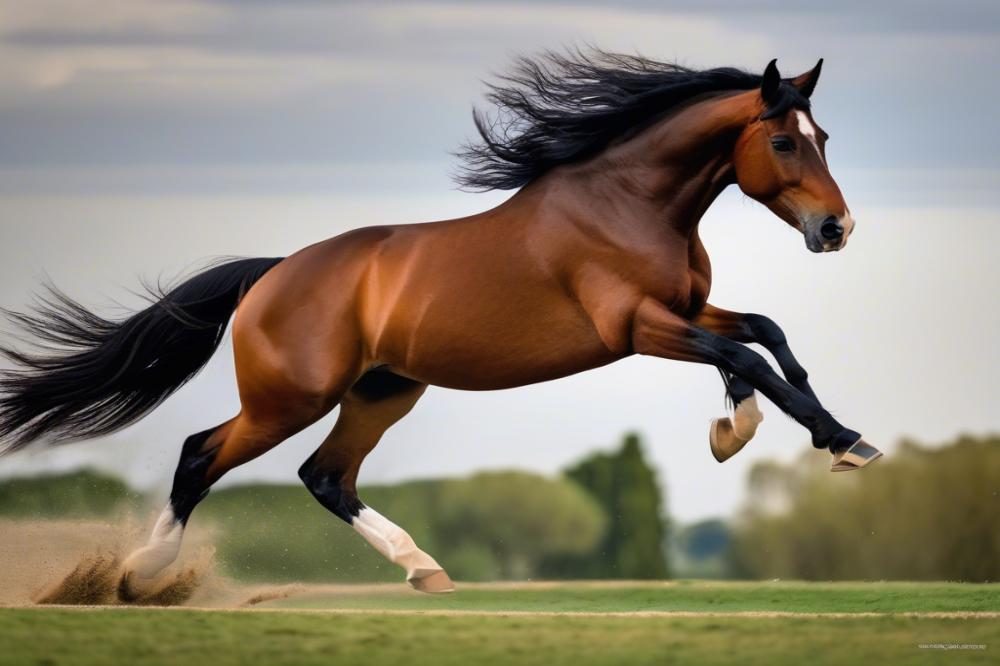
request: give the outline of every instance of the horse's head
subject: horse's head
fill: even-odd
[[[855,224],[841,193],[828,168],[825,153],[825,142],[829,136],[813,121],[809,100],[820,74],[822,60],[810,71],[792,79],[782,80],[773,59],[764,71],[760,91],[760,112],[741,134],[736,145],[734,161],[737,182],[745,194],[762,203],[783,220],[803,233],[807,248],[814,252],[836,251],[845,246]]]

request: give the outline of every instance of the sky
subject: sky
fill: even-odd
[[[443,219],[488,209],[511,193],[462,193],[449,178],[458,165],[451,153],[472,136],[471,108],[483,105],[483,84],[519,55],[584,43],[699,67],[732,65],[760,72],[772,57],[788,77],[827,59],[812,105],[816,119],[831,136],[827,156],[858,224],[848,249],[835,255],[813,255],[784,223],[731,187],[704,217],[701,231],[713,260],[713,304],[770,315],[782,326],[824,403],[840,420],[889,453],[902,436],[934,444],[959,434],[1000,431],[996,401],[1000,220],[1000,137],[994,118],[1000,95],[995,73],[1000,51],[1000,5],[994,2],[763,2],[404,2],[66,0],[0,1],[0,307],[21,309],[46,274],[77,298],[109,314],[130,303],[139,277],[175,276],[215,255],[275,256],[358,226]],[[634,357],[604,368],[548,383],[501,392],[468,393],[432,388],[408,417],[389,432],[361,471],[362,484],[459,474],[482,468],[525,468],[552,474],[589,452],[615,445],[625,431],[639,431],[666,487],[670,512],[682,521],[733,513],[742,501],[748,467],[764,458],[790,459],[809,451],[809,434],[768,404],[756,440],[723,466],[710,457],[708,422],[724,413],[723,390],[714,368]],[[231,417],[237,409],[230,351],[226,346],[198,377],[142,423],[101,441],[28,451],[0,460],[0,475],[92,465],[127,475],[135,484],[165,494],[183,438]],[[332,416],[222,480],[294,482],[295,471],[331,427]]]

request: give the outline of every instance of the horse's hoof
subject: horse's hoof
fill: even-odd
[[[121,576],[117,588],[117,594],[118,600],[124,603],[131,603],[137,600],[140,596],[132,587],[130,579],[132,574],[130,571],[124,571]]]
[[[754,437],[758,426],[763,421],[763,415],[758,408],[755,394],[742,400],[736,407],[732,419],[725,417],[713,421],[710,428],[710,444],[713,455],[719,463],[723,462],[737,453]]]
[[[722,417],[712,421],[710,429],[710,447],[713,455],[718,462],[722,463],[737,453],[748,443],[750,439],[742,439],[735,434],[732,422],[729,417]]]
[[[863,439],[859,439],[847,448],[834,450],[831,471],[835,472],[848,471],[860,469],[882,457],[883,453],[863,440]]]
[[[434,594],[449,593],[455,591],[455,585],[448,575],[444,570],[436,570],[432,571],[422,570],[417,570],[407,581],[414,589],[425,593]]]

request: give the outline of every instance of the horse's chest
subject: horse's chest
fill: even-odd
[[[700,266],[688,266],[681,270],[674,270],[656,275],[651,282],[646,283],[645,289],[647,293],[666,305],[671,311],[686,318],[692,318],[700,312],[707,301],[710,289],[710,271],[706,270]]]

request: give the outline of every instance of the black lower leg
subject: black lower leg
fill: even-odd
[[[207,472],[218,452],[218,446],[205,448],[205,443],[217,428],[213,428],[190,436],[185,441],[174,477],[170,498],[170,502],[176,520],[182,524],[186,524],[195,506],[208,494],[210,485],[207,480]]]
[[[205,448],[205,443],[217,428],[213,428],[190,436],[185,440],[175,474],[172,488],[169,499],[169,507],[172,514],[171,522],[182,525],[186,524],[194,508],[208,493],[209,484],[206,478],[207,472],[217,453],[218,447]],[[118,598],[127,602],[135,601],[139,597],[130,584],[131,571],[127,570],[122,573],[117,590]],[[135,551],[140,554],[151,546]],[[155,530],[153,538],[158,538]]]
[[[695,348],[704,360],[729,373],[746,381],[811,432],[814,447],[835,449],[842,448],[846,440],[853,438],[852,442],[860,438],[858,434],[843,427],[814,399],[802,393],[776,374],[760,354],[736,342],[698,328],[691,328],[689,334]]]
[[[720,368],[719,371],[723,378],[724,383],[726,387],[726,394],[728,402],[735,408],[744,400],[752,396],[754,392],[754,388],[747,381]]]
[[[786,379],[789,383],[805,395],[819,402],[808,381],[808,374],[792,353],[784,333],[778,325],[769,318],[754,314],[746,314],[744,319],[751,341],[755,341],[763,345],[773,355]]]
[[[304,485],[319,503],[325,508],[349,524],[352,524],[354,519],[365,506],[360,500],[352,484],[346,484],[343,472],[332,470],[321,469],[316,463],[318,451],[313,453],[299,469],[298,474]]]

